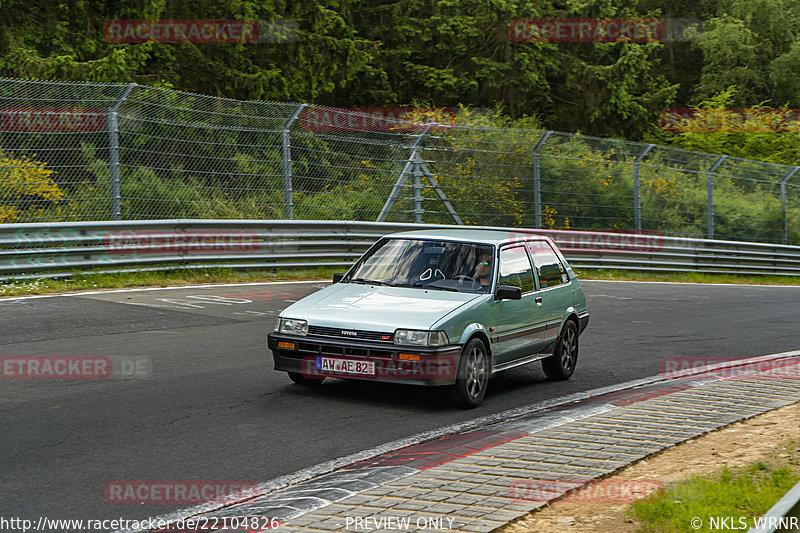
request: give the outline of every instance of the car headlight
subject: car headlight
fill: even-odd
[[[425,346],[443,346],[449,344],[449,340],[445,332],[441,331],[433,331],[407,330],[399,329],[395,331],[394,339],[394,343],[400,345]]]
[[[308,331],[308,325],[306,320],[286,318],[279,318],[277,328],[279,333],[302,336],[306,336]]]

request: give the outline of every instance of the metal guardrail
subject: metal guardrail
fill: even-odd
[[[75,273],[221,267],[240,269],[277,267],[292,268],[351,265],[378,237],[392,232],[419,229],[453,229],[458,226],[343,221],[243,220],[161,220],[18,224],[0,224],[0,279],[67,276]],[[650,271],[800,275],[800,246],[668,237],[652,233],[633,234],[585,231],[541,230],[469,226],[468,230],[491,229],[550,235],[574,267]]]
[[[756,526],[750,529],[747,533],[791,533],[800,532],[800,483],[798,483],[784,495],[764,516],[756,519]]]

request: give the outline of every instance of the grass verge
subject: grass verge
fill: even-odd
[[[331,267],[318,267],[299,270],[272,269],[264,270],[238,271],[226,268],[188,269],[111,273],[76,274],[65,278],[44,278],[17,280],[8,280],[0,282],[0,296],[10,296],[31,295],[88,290],[134,287],[155,287],[221,283],[285,281],[296,281],[322,279],[332,279],[333,273],[345,271],[341,268]]]
[[[296,270],[272,269],[241,271],[225,268],[189,269],[112,273],[75,274],[64,278],[46,278],[0,281],[0,297],[43,294],[87,290],[133,287],[150,287],[188,285],[210,283],[262,282],[275,281],[330,280],[334,272],[345,272],[344,267],[317,267]],[[580,279],[631,281],[649,281],[703,283],[722,283],[780,285],[800,285],[800,277],[784,276],[751,276],[720,274],[680,273],[656,273],[593,269],[575,269]]]
[[[724,466],[712,476],[698,476],[673,484],[651,497],[634,503],[628,509],[628,515],[636,519],[639,525],[638,531],[645,533],[658,532],[673,532],[677,533],[726,529],[736,529],[747,530],[755,525],[755,520],[762,516],[800,480],[800,441],[792,441],[782,452],[764,461],[757,462],[744,467],[733,469]]]

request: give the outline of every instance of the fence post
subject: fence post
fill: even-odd
[[[655,146],[655,144],[648,144],[645,148],[635,159],[633,165],[634,197],[634,210],[635,228],[638,232],[642,230],[641,211],[640,179],[639,172],[639,164]]]
[[[414,167],[411,173],[412,179],[412,203],[413,223],[422,223],[423,208],[422,207],[422,185],[421,178],[422,172],[419,163],[415,162]]]
[[[284,125],[282,131],[282,152],[283,164],[284,186],[285,208],[285,219],[294,219],[293,208],[293,194],[291,168],[290,130],[292,125],[297,119],[307,104],[299,104],[298,107]]]
[[[533,171],[534,201],[535,227],[539,229],[542,228],[541,184],[540,171],[540,151],[554,131],[546,131],[544,135],[539,140],[534,148],[533,157]]]
[[[707,178],[707,193],[708,203],[707,210],[708,208],[707,217],[707,239],[714,239],[714,226],[713,187],[713,173],[724,161],[728,156],[723,155],[712,165],[708,171]]]
[[[787,211],[786,188],[786,184],[791,177],[800,169],[800,166],[795,166],[782,180],[780,184],[780,197],[783,215],[783,225],[782,230],[781,243],[785,245],[788,244],[788,226]]]
[[[126,86],[121,95],[109,110],[109,159],[110,181],[111,220],[119,220],[121,215],[120,194],[119,157],[119,141],[118,118],[118,110],[128,97],[133,88],[138,84],[129,82]]]

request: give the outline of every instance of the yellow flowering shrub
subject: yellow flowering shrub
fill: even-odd
[[[35,160],[36,155],[11,157],[0,149],[0,223],[16,222],[23,218],[30,218],[35,217],[36,213],[58,204],[63,199],[64,194],[52,177],[55,171],[45,168],[46,163]]]

